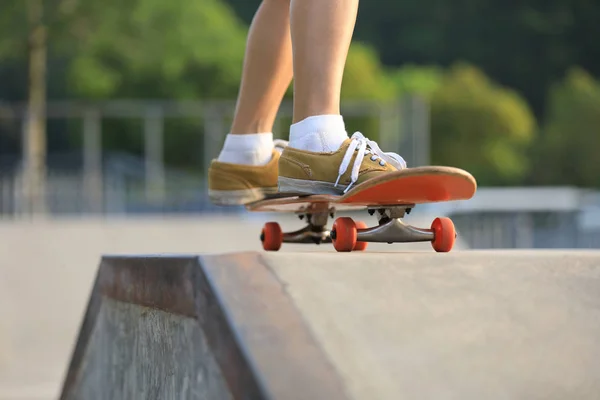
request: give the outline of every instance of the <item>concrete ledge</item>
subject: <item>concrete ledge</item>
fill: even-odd
[[[301,399],[515,399],[596,399],[600,389],[600,252],[552,251],[485,251],[436,254],[432,252],[390,253],[278,253],[250,252],[220,255],[103,257],[63,389],[62,399],[130,398]]]
[[[341,381],[311,336],[303,320],[291,301],[281,289],[280,284],[255,252],[225,256],[186,257],[103,257],[63,388],[62,399],[83,399],[100,398],[123,399],[135,397],[147,399],[188,398],[193,394],[204,393],[208,398],[293,399],[310,398],[345,399]],[[169,367],[148,362],[153,359],[159,362],[168,362],[167,358],[160,359],[159,353],[177,352],[186,359],[188,367],[205,369],[202,379],[194,379],[198,372],[173,368],[186,362],[179,359],[171,360]],[[157,320],[176,317],[169,330],[159,324],[145,325],[119,320],[119,317],[144,319],[150,311],[146,309],[163,311],[154,315]],[[183,335],[179,341],[167,339],[186,329],[185,324],[193,323],[192,334]],[[149,334],[136,328],[154,329],[155,338],[141,343],[139,338]],[[119,338],[111,324],[124,326],[127,332]],[[117,357],[132,348],[136,348],[128,360]],[[207,342],[201,348],[189,340]],[[123,304],[135,307],[124,311]],[[101,343],[104,348],[92,348]]]

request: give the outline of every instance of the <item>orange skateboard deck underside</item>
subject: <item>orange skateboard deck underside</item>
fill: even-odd
[[[476,179],[468,172],[454,167],[430,166],[411,168],[382,175],[353,187],[344,195],[317,195],[285,197],[262,200],[245,206],[250,211],[261,212],[294,212],[310,206],[321,204],[325,206],[332,204],[339,210],[363,209],[369,207],[419,204],[470,199],[475,194],[477,187]]]

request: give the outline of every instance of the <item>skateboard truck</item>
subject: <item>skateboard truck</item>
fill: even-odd
[[[379,225],[375,227],[362,229],[357,229],[357,241],[386,243],[417,242],[431,241],[435,238],[432,231],[428,229],[421,229],[405,224],[401,219],[408,214],[414,205],[409,207],[405,206],[399,207],[398,206],[386,208],[369,209],[369,212],[372,216],[376,211]],[[331,239],[336,239],[336,232]]]
[[[438,252],[447,252],[451,250],[456,238],[455,228],[451,220],[447,218],[436,218],[429,229],[422,229],[406,224],[402,219],[413,208],[415,204],[399,206],[369,208],[368,212],[372,215],[377,214],[378,226],[368,227],[365,223],[360,221],[356,222],[348,217],[341,217],[335,220],[331,232],[325,228],[329,216],[333,217],[335,212],[333,208],[320,207],[317,203],[299,211],[299,216],[307,221],[307,226],[299,230],[288,233],[283,233],[279,224],[272,222],[266,224],[261,234],[261,240],[265,250],[276,251],[280,249],[282,243],[333,243],[334,247],[338,252],[361,251],[365,250],[368,242],[390,243],[431,242],[434,249]]]
[[[407,242],[423,242],[435,240],[434,234],[431,230],[418,228],[405,224],[402,220],[394,218],[388,221],[375,227],[357,230],[357,241],[374,242],[396,243]]]
[[[414,205],[408,206],[394,206],[386,208],[374,208],[368,209],[370,215],[374,215],[376,211],[379,224],[380,226],[357,230],[357,240],[368,242],[383,242],[391,244],[395,242],[420,242],[431,241],[434,239],[433,232],[428,229],[421,229],[405,224],[402,220],[407,213],[409,215]]]
[[[302,220],[306,220],[307,224],[305,227],[296,231],[287,233],[283,233],[283,243],[313,243],[317,244],[326,243],[331,243],[330,232],[326,227],[330,215],[333,219],[334,213],[334,209],[329,209],[331,210],[312,213],[308,213],[300,214],[299,217]]]
[[[330,231],[321,226],[310,226],[310,225],[296,231],[283,233],[281,234],[282,238],[282,243],[298,243],[296,244],[311,243],[317,244],[326,243],[331,243]],[[260,236],[261,242],[265,243],[267,241],[268,233],[264,232],[268,229],[264,229]],[[279,249],[271,249],[275,251]]]
[[[294,243],[298,244],[311,243],[317,244],[326,243],[331,243],[330,230],[326,228],[329,217],[333,218],[335,214],[335,209],[316,203],[301,209],[297,213],[300,220],[306,220],[307,225],[301,229],[291,232],[282,232],[281,228],[278,223],[271,222],[266,224],[261,233],[260,239],[265,250],[278,251],[282,243]]]

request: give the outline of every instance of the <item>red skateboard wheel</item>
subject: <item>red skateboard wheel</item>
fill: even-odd
[[[279,224],[275,222],[269,222],[264,225],[261,235],[261,239],[264,250],[269,251],[277,251],[280,249],[283,242],[283,233],[281,228]]]
[[[332,240],[334,248],[339,252],[348,252],[352,251],[357,243],[357,229],[353,220],[348,217],[339,217],[334,223],[332,229]]]
[[[353,251],[365,251],[368,245],[368,242],[365,242],[357,241],[353,249]],[[357,230],[362,229],[367,229],[368,227],[366,223],[362,221],[356,221],[355,224]]]
[[[451,251],[455,243],[456,235],[455,227],[451,219],[444,217],[437,218],[432,222],[431,229],[434,234],[434,238],[432,241],[432,246],[436,252],[447,252]]]

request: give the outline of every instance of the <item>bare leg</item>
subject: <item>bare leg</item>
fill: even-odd
[[[209,197],[213,203],[223,205],[240,205],[259,200],[269,194],[276,193],[278,187],[277,176],[279,156],[274,151],[273,124],[282,99],[292,79],[292,54],[289,19],[289,0],[263,0],[252,22],[248,36],[241,83],[233,122],[230,133],[226,136],[224,145],[217,159],[211,162],[208,173]]]
[[[293,47],[294,91],[294,124],[308,117],[323,115],[336,115],[340,113],[340,95],[344,68],[356,21],[358,9],[359,0],[291,0],[290,15],[291,19],[291,32]]]
[[[267,132],[271,132],[277,112],[284,94],[289,86],[293,75],[292,64],[292,48],[290,34],[289,0],[263,0],[255,16],[250,28],[240,89],[234,119],[231,130],[232,134],[249,134]]]
[[[323,193],[336,194],[380,173],[386,173],[403,167],[400,156],[382,152],[362,135],[355,134],[349,139],[340,110],[340,96],[343,75],[358,11],[358,0],[289,0],[264,0],[253,22],[249,37],[243,76],[234,123],[219,158],[212,163],[209,175],[209,187],[211,200],[218,204],[245,204],[276,192],[319,194]],[[278,108],[293,75],[294,79],[294,113],[289,144],[279,157],[273,150],[272,127]]]
[[[278,188],[280,193],[339,194],[366,180],[404,167],[404,160],[396,153],[383,153],[375,143],[357,131],[350,139],[346,130],[343,118],[340,114],[340,98],[343,75],[357,17],[359,0],[291,0],[290,15],[294,73],[294,115],[290,133],[289,145],[283,152],[278,165]]]

